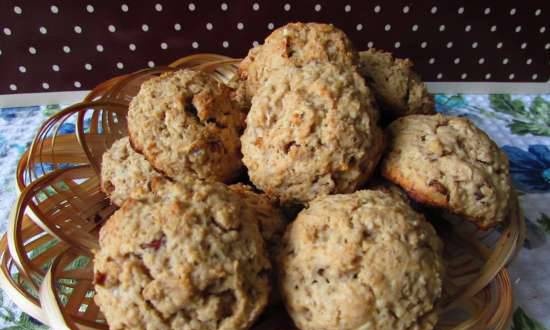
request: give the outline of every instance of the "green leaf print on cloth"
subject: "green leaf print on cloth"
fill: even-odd
[[[521,307],[518,307],[515,312],[513,316],[513,321],[512,330],[548,330],[537,321],[531,318],[523,311]]]
[[[550,234],[550,217],[546,214],[543,213],[537,220],[537,222],[543,229],[547,234]]]
[[[8,306],[4,305],[3,295],[0,295],[0,318],[6,326],[0,329],[1,330],[47,330],[48,328],[42,325],[36,324],[27,314],[23,313],[17,314]]]
[[[491,107],[497,112],[507,115],[512,118],[500,118],[507,122],[507,125],[514,134],[521,135],[532,134],[538,136],[550,136],[550,103],[539,96],[535,98],[528,109],[520,99],[512,99],[509,94],[494,94],[489,96]]]

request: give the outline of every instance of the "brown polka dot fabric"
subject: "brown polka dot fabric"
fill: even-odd
[[[260,42],[275,28],[291,21],[307,21],[330,22],[347,32],[359,50],[373,47],[389,50],[399,56],[412,58],[424,79],[428,81],[489,81],[512,82],[547,82],[550,75],[549,54],[550,50],[549,25],[550,2],[504,0],[496,2],[468,0],[446,1],[372,1],[352,0],[332,1],[309,0],[267,1],[158,0],[154,1],[44,0],[39,1],[3,0],[0,4],[0,94],[88,89],[112,76],[130,72],[149,66],[166,64],[180,57],[195,53],[213,52],[238,57],[245,56],[249,48]]]

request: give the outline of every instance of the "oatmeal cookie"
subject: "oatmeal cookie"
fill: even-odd
[[[438,303],[442,293],[442,284],[444,269],[442,258],[442,243],[433,228],[422,215],[416,212],[399,196],[384,191],[364,190],[350,194],[325,196],[312,201],[287,228],[277,260],[281,293],[288,311],[298,328],[305,330],[329,329],[426,330],[433,329],[437,321]]]
[[[506,217],[511,191],[509,168],[507,157],[487,135],[466,118],[453,117],[440,115],[414,115],[400,118],[392,123],[388,128],[389,147],[381,167],[382,176],[399,185],[414,199],[422,203],[446,209],[456,214],[463,216],[472,221],[480,228],[489,228],[503,221]]]

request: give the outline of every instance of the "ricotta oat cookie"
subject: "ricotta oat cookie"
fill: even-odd
[[[231,100],[229,88],[203,73],[190,70],[182,70],[168,73],[144,82],[139,92],[131,101],[128,114],[128,129],[132,146],[149,160],[153,167],[168,176],[174,178],[180,175],[193,174],[200,178],[226,182],[236,178],[242,169],[239,135],[243,128],[244,120],[243,114]]]
[[[283,244],[277,259],[281,294],[289,313],[298,327],[303,330],[328,329],[426,330],[433,329],[437,321],[438,303],[442,293],[442,282],[444,270],[442,258],[442,243],[433,228],[422,215],[416,212],[399,196],[384,191],[364,190],[350,194],[325,196],[312,201],[287,228],[283,240]]]
[[[357,65],[357,54],[351,42],[344,32],[330,24],[312,23],[291,23],[274,30],[266,39],[264,44],[251,49],[248,55],[241,63],[239,67],[239,75],[241,79],[246,81],[246,95],[251,98],[263,82],[270,76],[272,71],[284,67],[301,67],[310,63],[331,63],[335,65],[350,68]]]
[[[135,191],[148,187],[152,179],[161,177],[162,175],[153,169],[147,160],[140,154],[136,152],[131,148],[128,137],[124,137],[116,141],[103,155],[101,166],[101,188],[109,197],[112,203],[119,206]]]
[[[413,71],[413,63],[408,59],[393,58],[393,54],[370,48],[371,49],[359,53],[359,71],[365,78],[368,86],[371,87],[381,108],[382,113],[388,112],[391,117],[398,117],[413,114],[435,114],[433,97],[428,92],[425,85],[421,80],[418,74]]]
[[[314,63],[298,68],[290,68],[274,71],[253,99],[252,106],[247,118],[247,127],[241,139],[243,156],[243,161],[248,169],[251,180],[256,186],[271,196],[279,198],[282,202],[306,202],[320,195],[335,193],[353,192],[369,178],[380,157],[383,146],[383,135],[376,122],[377,112],[372,95],[359,75],[352,70],[345,70],[331,64]]]
[[[462,118],[438,115],[415,115],[399,118],[388,127],[389,147],[381,168],[382,176],[399,185],[414,199],[420,202],[445,209],[469,219],[481,228],[489,228],[503,221],[506,217],[511,191],[509,169],[507,157],[489,137],[466,118]]]
[[[104,314],[110,329],[157,329],[161,330],[182,329],[247,329],[261,313],[267,303],[270,289],[268,280],[270,265],[256,221],[248,218],[239,197],[220,183],[207,183],[186,177],[176,184],[165,180],[153,182],[152,194],[140,199],[129,199],[107,222],[100,232],[100,248],[95,254],[94,263],[96,302]]]

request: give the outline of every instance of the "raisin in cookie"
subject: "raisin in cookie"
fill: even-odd
[[[95,254],[94,262],[96,301],[112,330],[127,329],[137,330],[206,329],[248,329],[267,304],[270,289],[268,277],[270,265],[256,221],[246,218],[249,214],[238,196],[220,183],[208,183],[188,178],[172,183],[166,180],[154,180],[151,194],[139,199],[128,199],[123,205],[107,222],[100,232],[100,248]]]
[[[442,293],[442,282],[444,270],[442,258],[442,243],[433,228],[422,215],[416,212],[401,197],[382,191],[364,190],[350,194],[321,197],[311,202],[288,227],[283,238],[283,245],[277,259],[281,293],[288,311],[298,328],[305,330],[329,329],[426,330],[433,329],[437,321],[438,303]]]
[[[131,148],[128,137],[124,137],[116,141],[103,155],[101,166],[101,188],[109,197],[112,203],[119,206],[136,191],[148,186],[153,178],[158,178],[163,175],[154,170],[147,160],[140,154],[136,152]]]
[[[382,165],[382,174],[389,180],[401,186],[414,200],[434,206],[440,207],[467,218],[481,228],[492,227],[505,219],[507,213],[511,190],[508,161],[505,155],[486,134],[467,119],[440,115],[415,115],[400,118],[387,127],[390,144]]]
[[[309,63],[331,63],[339,66],[350,67],[357,65],[357,53],[345,33],[329,24],[311,23],[290,23],[275,30],[267,37],[263,45],[258,46],[250,50],[248,55],[241,63],[239,67],[239,76],[245,83],[246,95],[250,98],[255,94],[257,90],[270,75],[273,70],[286,67],[290,68],[303,66]]]
[[[204,73],[190,70],[179,70],[151,79],[143,83],[139,92],[130,103],[128,115],[128,127],[131,143],[135,150],[143,154],[155,169],[172,178],[182,175],[193,174],[202,179],[210,179],[218,181],[230,181],[239,175],[242,166],[241,159],[239,135],[243,128],[244,120],[243,114],[230,98],[231,90]]]
[[[435,114],[433,98],[428,92],[424,84],[418,75],[413,70],[413,63],[408,59],[404,59],[394,58],[391,53],[381,51],[374,49],[370,49],[359,53],[359,71],[365,78],[367,83],[372,89],[383,112],[382,113],[388,112],[391,117],[398,117],[413,114]]]
[[[306,202],[318,196],[334,193],[353,192],[369,178],[380,157],[383,146],[383,135],[376,122],[377,112],[372,95],[362,79],[355,71],[343,69],[328,63],[304,65],[300,68],[290,68],[274,71],[253,99],[252,106],[246,120],[247,126],[241,139],[243,156],[243,161],[248,169],[251,180],[256,186],[271,196],[279,198],[284,202]]]

